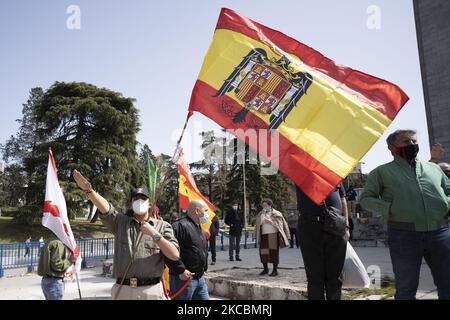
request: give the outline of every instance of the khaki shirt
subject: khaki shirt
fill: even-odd
[[[140,228],[139,224],[131,217],[127,215],[118,213],[110,203],[110,208],[108,214],[100,214],[100,218],[104,224],[115,236],[113,269],[113,277],[119,278],[124,277],[125,272],[132,256],[133,248],[136,244]],[[140,279],[144,278],[161,277],[163,272],[164,261],[164,257],[159,247],[152,237],[148,235],[143,234],[134,257],[134,261],[129,270],[126,278],[130,278],[135,277]],[[162,220],[150,218],[149,223],[167,240],[173,243],[179,251],[178,242],[174,235],[173,229],[170,224]]]

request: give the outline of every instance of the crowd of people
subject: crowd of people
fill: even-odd
[[[414,130],[397,130],[387,137],[387,146],[394,160],[378,167],[369,174],[363,191],[360,197],[360,205],[366,210],[383,214],[388,227],[388,243],[395,276],[396,299],[414,299],[418,287],[420,267],[423,257],[430,267],[440,299],[450,299],[450,276],[447,271],[450,261],[449,199],[450,195],[450,164],[438,163],[445,151],[440,144],[433,145],[430,162],[417,159],[418,150],[417,135]],[[144,188],[133,189],[130,199],[131,213],[120,213],[104,198],[94,190],[88,180],[74,169],[73,176],[77,184],[100,212],[100,219],[115,237],[113,277],[117,279],[111,291],[112,299],[147,299],[208,300],[209,296],[205,273],[208,267],[208,252],[211,253],[211,266],[216,263],[216,239],[220,226],[217,217],[212,220],[208,240],[201,225],[209,220],[208,207],[202,200],[191,201],[185,215],[180,218],[175,217],[171,224],[151,215],[148,191]],[[354,189],[345,190],[343,185],[339,184],[320,205],[312,201],[300,188],[296,188],[298,214],[291,211],[286,220],[281,212],[274,208],[272,199],[262,199],[261,210],[256,216],[254,234],[263,268],[259,275],[278,276],[279,250],[284,247],[299,248],[303,258],[307,279],[308,298],[312,300],[341,300],[342,284],[341,276],[347,249],[347,242],[352,238],[353,222],[350,213],[355,213],[357,195]],[[63,281],[64,271],[73,261],[62,243],[56,240],[48,243],[43,247],[38,272],[42,277],[42,286],[46,299],[61,299],[64,291]],[[236,201],[226,214],[224,222],[229,228],[229,261],[241,261],[240,246],[242,232],[246,225],[244,215]],[[165,264],[169,269],[170,292],[169,297],[161,282]],[[336,222],[332,228],[328,227],[331,216]],[[269,275],[269,264],[273,265]]]

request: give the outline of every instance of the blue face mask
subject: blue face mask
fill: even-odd
[[[206,214],[200,217],[200,224],[203,224],[209,221],[209,214]]]

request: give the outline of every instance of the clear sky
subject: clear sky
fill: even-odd
[[[429,159],[429,146],[414,20],[412,0],[345,0],[341,1],[323,0],[250,0],[232,1],[198,0],[185,1],[179,0],[154,1],[150,0],[57,0],[28,1],[24,0],[1,0],[0,5],[0,111],[0,144],[19,129],[16,120],[21,117],[22,103],[26,102],[30,88],[38,86],[47,88],[56,81],[83,81],[114,90],[136,99],[136,107],[140,109],[142,128],[137,138],[140,142],[147,143],[154,152],[172,154],[178,136],[185,119],[192,89],[201,67],[204,56],[210,44],[221,7],[227,7],[271,28],[276,29],[315,49],[336,62],[390,81],[399,85],[411,98],[384,135],[363,159],[363,172],[367,172],[382,163],[389,161],[391,157],[385,146],[386,134],[398,128],[413,128],[419,130],[420,158]],[[201,130],[220,129],[217,125],[197,112],[191,119],[183,144],[188,162],[200,158],[192,138]],[[71,14],[65,12],[70,5],[77,5],[81,11],[80,29],[70,30],[65,24]],[[379,29],[369,29],[367,23],[373,16],[372,5],[380,10]]]

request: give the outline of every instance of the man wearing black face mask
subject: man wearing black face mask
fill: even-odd
[[[396,281],[396,299],[411,300],[415,298],[419,282],[419,276],[423,257],[431,269],[434,281],[437,287],[439,299],[450,299],[450,274],[447,269],[450,264],[450,233],[448,215],[450,204],[450,181],[438,165],[431,162],[420,161],[416,157],[419,149],[416,132],[412,130],[398,130],[387,137],[388,147],[394,157],[392,162],[379,166],[369,174],[364,190],[361,196],[361,204],[365,209],[383,214],[388,224],[388,243]]]

